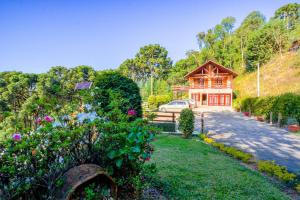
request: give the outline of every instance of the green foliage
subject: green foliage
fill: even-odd
[[[86,195],[86,199],[89,200],[93,200],[97,198],[97,193],[94,191],[96,186],[94,185],[96,184],[92,184],[84,188],[84,191]]]
[[[176,131],[176,124],[172,122],[152,122],[151,125],[153,125],[155,127],[159,128],[161,131],[166,132],[170,132],[175,133]]]
[[[93,81],[96,72],[91,67],[85,66],[80,66],[69,69],[60,66],[51,68],[46,74],[29,74],[18,72],[0,72],[0,127],[3,127],[5,132],[11,129],[18,130],[25,128],[34,128],[34,122],[37,118],[47,114],[57,115],[65,111],[71,102],[75,104],[79,102],[83,95],[74,90],[75,84],[81,81]],[[12,120],[6,119],[8,117],[15,120],[11,124]]]
[[[148,100],[148,104],[150,108],[154,109],[159,107],[160,105],[165,104],[171,101],[172,99],[172,97],[168,95],[152,95],[150,96],[149,96]]]
[[[263,64],[270,60],[273,55],[277,53],[281,53],[282,55],[283,49],[287,48],[288,36],[287,31],[284,26],[284,22],[280,20],[272,20],[267,24],[263,28],[251,35],[249,39],[249,43],[247,46],[247,66],[248,70],[254,69],[257,63]]]
[[[18,197],[25,197],[39,191],[36,195],[43,199],[51,196],[56,188],[61,186],[61,175],[69,168],[85,163],[92,163],[96,164],[108,170],[115,179],[124,179],[120,188],[132,188],[128,191],[133,191],[137,189],[132,183],[133,179],[142,178],[140,175],[144,163],[150,159],[153,149],[150,143],[157,132],[157,129],[147,124],[147,122],[141,119],[129,122],[127,117],[120,117],[121,121],[114,122],[106,119],[109,113],[98,118],[87,118],[83,120],[79,116],[85,113],[81,113],[74,117],[70,116],[69,120],[52,123],[43,120],[37,130],[29,132],[21,131],[22,140],[15,140],[10,138],[0,143],[0,149],[2,153],[0,155],[0,188],[7,199]],[[53,125],[59,123],[59,126]]]
[[[95,87],[93,91],[94,99],[94,105],[99,106],[105,112],[111,111],[114,106],[110,105],[112,99],[110,93],[112,91],[119,93],[119,99],[123,101],[123,105],[121,105],[121,111],[126,114],[129,109],[133,109],[137,112],[136,117],[141,117],[142,115],[141,98],[139,88],[136,83],[132,80],[124,76],[117,72],[111,71],[103,71],[96,76],[94,85]]]
[[[288,118],[292,117],[295,118],[300,124],[300,95],[291,93],[287,93],[285,94],[273,97],[249,98],[247,98],[243,100],[241,105],[242,111],[246,111],[247,113],[250,109],[254,115],[260,116],[258,115],[264,115],[268,120],[271,112],[273,113],[273,120],[278,120],[278,116],[279,112],[282,116],[282,123],[286,124]]]
[[[299,194],[300,192],[300,183],[298,183],[295,188],[296,189]]]
[[[143,74],[144,80],[148,79],[152,76],[158,78],[165,78],[168,71],[171,67],[172,66],[172,62],[170,58],[168,56],[168,51],[163,47],[157,44],[152,45],[152,44],[141,47],[135,58]]]
[[[268,173],[270,175],[275,176],[281,180],[286,182],[290,182],[294,181],[297,176],[295,175],[297,174],[289,173],[286,168],[286,167],[275,164],[275,162],[273,161],[258,161],[258,170],[264,172]]]
[[[246,163],[250,163],[252,158],[253,158],[253,155],[242,151],[236,148],[231,146],[227,146],[222,143],[219,143],[215,141],[211,138],[207,137],[205,134],[200,134],[199,136],[202,140],[211,145],[217,148],[223,152],[232,156],[233,157]]]
[[[179,121],[179,131],[180,129],[183,133],[183,136],[186,138],[190,137],[192,134],[194,130],[194,123],[195,119],[193,111],[190,109],[183,109],[180,114]]]
[[[200,58],[199,52],[193,51],[191,51],[187,53],[187,58],[179,60],[175,64],[170,70],[170,72],[167,80],[169,84],[174,85],[181,85],[186,84],[186,79],[183,77],[187,74],[202,63],[202,59],[201,61]]]
[[[300,16],[300,4],[296,3],[292,3],[285,5],[276,10],[275,13],[274,18],[280,19],[283,20],[287,29],[293,29],[298,24],[299,26]]]
[[[172,61],[168,56],[168,51],[163,47],[157,44],[152,44],[141,47],[135,57],[136,58],[125,60],[120,66],[118,70],[124,75],[136,81],[142,80],[144,81],[148,80],[151,76],[157,78],[164,78],[172,65]]]

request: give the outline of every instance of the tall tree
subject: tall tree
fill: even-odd
[[[167,74],[172,66],[172,61],[170,57],[168,57],[168,51],[163,47],[157,44],[151,45],[153,44],[151,44],[140,48],[139,52],[136,55],[136,61],[137,65],[140,69],[141,70],[143,79],[146,80],[150,78],[151,86],[151,94],[153,94],[153,84],[154,78],[163,78],[167,76]]]
[[[258,11],[254,11],[247,15],[247,16],[243,21],[240,26],[236,31],[236,36],[239,42],[240,53],[241,59],[241,68],[244,69],[245,69],[245,52],[247,48],[247,44],[249,43],[249,39],[250,35],[262,28],[265,24],[266,23],[266,19],[264,15]]]
[[[287,29],[291,29],[295,28],[295,25],[300,23],[300,4],[296,3],[291,3],[286,5],[285,5],[276,10],[274,16],[275,19],[282,19],[285,23],[286,30]]]
[[[125,76],[132,79],[133,80],[137,82],[143,79],[143,72],[139,66],[138,67],[137,63],[135,59],[126,59],[119,67],[118,69],[120,73],[121,73]]]

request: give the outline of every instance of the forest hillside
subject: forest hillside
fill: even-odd
[[[297,53],[293,52],[288,52],[282,55],[282,58],[280,55],[276,56],[270,60],[267,64],[263,65],[260,70],[260,96],[276,96],[285,93],[289,92],[296,93],[300,93],[300,52],[298,51]],[[237,95],[244,98],[247,97],[253,97],[257,96],[257,70],[252,72],[239,75],[234,81],[234,89]]]

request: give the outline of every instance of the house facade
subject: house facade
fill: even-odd
[[[233,81],[233,79],[238,75],[235,72],[213,61],[209,61],[204,64],[198,67],[186,75],[185,78],[188,80],[189,86],[177,86],[173,87],[173,91],[188,91],[189,99],[193,99],[195,102],[195,109],[206,110],[232,110]]]

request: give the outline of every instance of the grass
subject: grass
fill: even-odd
[[[239,162],[227,156],[210,146],[197,139],[184,139],[178,136],[168,135],[163,134],[158,136],[154,142],[155,152],[153,156],[153,160],[157,165],[159,178],[163,185],[164,192],[168,199],[236,199],[240,200],[247,199],[259,200],[263,199],[270,200],[288,199],[290,198],[280,191],[279,186],[269,182],[267,178],[264,177],[257,172],[249,169],[239,164]]]
[[[296,53],[290,52],[284,54],[282,58],[279,55],[270,60],[269,62],[261,67],[260,76],[260,96],[274,96],[282,94],[287,92],[298,93],[300,92],[300,50]],[[239,96],[243,98],[248,97],[255,97],[257,93],[257,72],[255,71],[251,73],[241,74],[235,79],[233,84],[235,91],[238,91]]]

